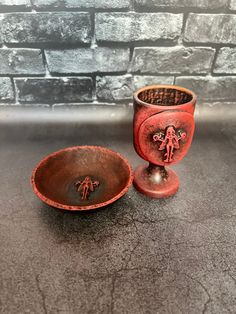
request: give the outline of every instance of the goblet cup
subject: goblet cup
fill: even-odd
[[[134,93],[134,116],[133,123],[134,145],[137,154],[143,159],[149,162],[149,165],[141,165],[136,169],[134,177],[134,185],[138,191],[151,197],[158,198],[163,198],[168,197],[176,193],[179,187],[179,181],[178,177],[174,171],[165,167],[178,162],[185,156],[191,144],[194,131],[194,117],[193,117],[196,101],[196,95],[191,91],[182,87],[171,85],[152,85],[140,89]]]

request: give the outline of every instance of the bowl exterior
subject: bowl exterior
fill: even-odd
[[[131,185],[133,181],[133,172],[131,167],[126,159],[120,154],[110,149],[104,147],[98,146],[74,146],[57,151],[49,155],[42,159],[32,172],[31,181],[32,188],[34,192],[38,197],[41,200],[48,205],[57,208],[65,210],[74,211],[84,211],[97,209],[108,205],[114,202],[120,198],[125,194],[126,194]],[[87,149],[99,151],[102,153],[115,155],[116,158],[121,160],[126,166],[128,170],[128,180],[126,184],[122,190],[110,199],[103,202],[100,202],[96,204],[88,205],[72,205],[62,204],[50,198],[45,196],[44,194],[40,192],[37,186],[37,182],[36,177],[37,172],[41,167],[44,164],[49,160],[57,156],[62,153],[73,151],[80,150]]]

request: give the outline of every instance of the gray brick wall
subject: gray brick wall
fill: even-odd
[[[194,90],[202,102],[236,102],[236,0],[67,0],[0,0],[0,104],[6,106],[27,106],[31,105],[54,106],[61,104],[100,104],[131,103],[133,91],[141,86],[153,84],[176,84],[185,86]]]

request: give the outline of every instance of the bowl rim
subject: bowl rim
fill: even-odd
[[[50,154],[43,158],[35,167],[32,172],[31,179],[31,185],[34,192],[43,202],[50,206],[70,211],[83,211],[95,209],[108,205],[114,202],[123,196],[127,192],[131,185],[133,181],[133,177],[134,177],[132,168],[129,163],[127,159],[120,154],[113,150],[102,146],[90,145],[84,145],[80,146],[74,146],[61,149]],[[64,152],[76,150],[81,149],[87,149],[98,149],[108,153],[118,156],[126,165],[129,173],[129,177],[128,181],[123,189],[116,195],[107,201],[96,204],[83,206],[84,205],[67,205],[59,203],[47,197],[40,192],[37,187],[35,179],[36,173],[41,166],[51,158]]]

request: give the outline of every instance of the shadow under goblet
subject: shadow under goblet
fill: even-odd
[[[134,185],[138,191],[151,197],[158,198],[168,197],[176,193],[179,187],[179,180],[174,170],[166,169],[165,166],[177,163],[185,156],[191,144],[194,131],[194,120],[193,116],[196,102],[196,95],[191,91],[182,87],[170,85],[155,85],[142,88],[134,93],[134,116],[133,123],[134,145],[136,151],[140,157],[149,162],[149,166],[144,165],[137,168],[135,172],[134,181]]]

